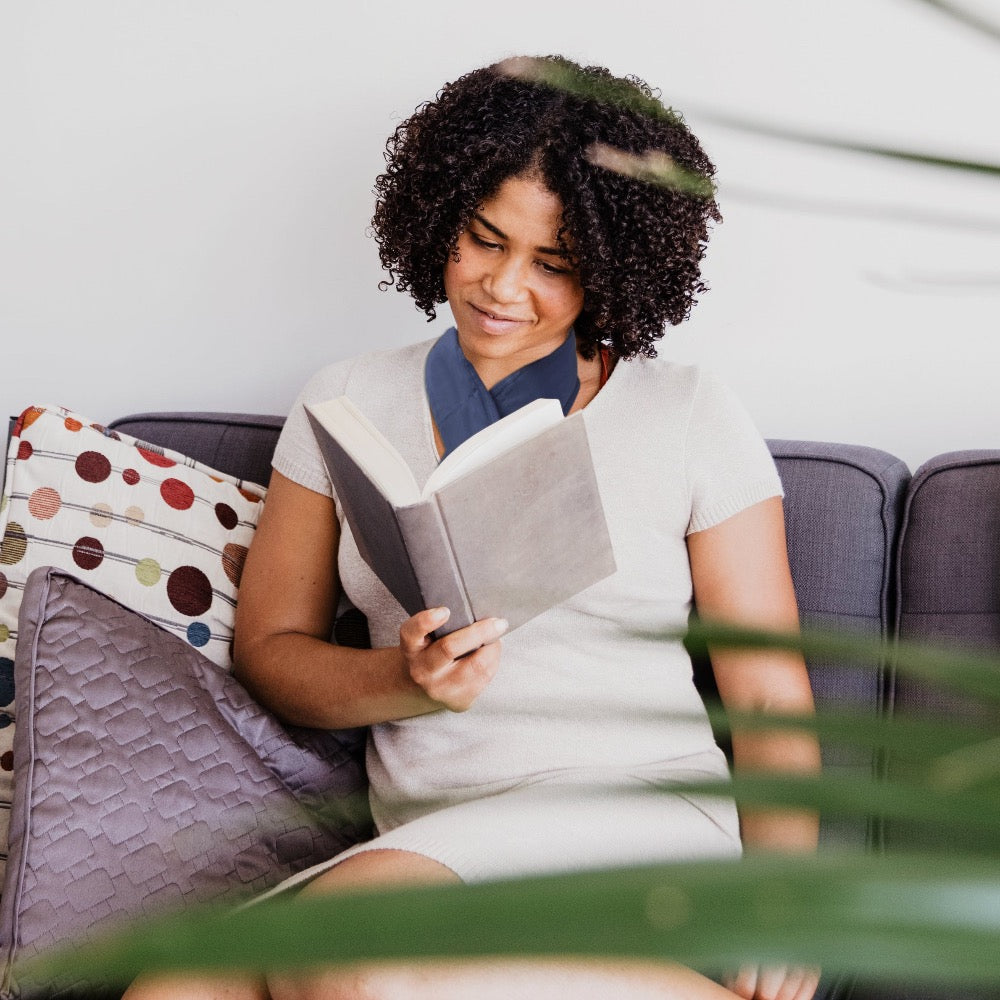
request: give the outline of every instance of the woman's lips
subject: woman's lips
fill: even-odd
[[[516,317],[510,316],[478,306],[470,304],[473,312],[476,316],[481,327],[490,332],[508,332],[513,327],[525,323],[526,320]]]

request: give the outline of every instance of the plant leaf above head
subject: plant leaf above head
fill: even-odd
[[[967,26],[996,41],[1000,41],[1000,25],[956,4],[942,0],[919,0],[927,5],[936,9],[941,13]]]
[[[682,115],[632,85],[630,81],[583,70],[572,62],[556,57],[517,56],[499,62],[499,71],[509,77],[545,86],[582,99],[623,106],[633,111],[653,118],[670,121],[682,121]]]
[[[640,154],[629,153],[608,144],[595,142],[586,151],[586,160],[599,167],[644,182],[674,189],[684,194],[703,199],[714,198],[715,185],[709,178],[697,172],[684,168],[665,152],[653,150]]]
[[[953,157],[916,150],[908,150],[855,140],[844,139],[791,127],[783,127],[740,116],[725,114],[709,111],[701,111],[698,116],[726,128],[795,143],[913,163],[927,166],[995,176],[1000,176],[1000,163]]]

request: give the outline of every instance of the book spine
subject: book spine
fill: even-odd
[[[454,557],[445,526],[435,499],[431,498],[416,505],[396,509],[396,515],[426,607],[447,607],[452,612],[446,624],[435,632],[439,637],[475,622],[462,577]]]

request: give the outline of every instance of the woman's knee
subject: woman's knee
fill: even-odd
[[[320,875],[302,888],[301,895],[330,894],[380,888],[460,883],[460,879],[452,870],[428,857],[413,852],[388,849],[377,849],[353,855]],[[417,972],[403,968],[365,965],[341,967],[300,974],[284,974],[268,977],[268,989],[272,1000],[386,1000],[412,997],[410,980]]]
[[[414,852],[388,849],[376,849],[355,854],[315,878],[302,889],[302,894],[327,893],[384,888],[394,886],[415,886],[453,883],[458,884],[462,881],[451,869],[428,857]]]
[[[416,990],[413,972],[402,968],[369,966],[352,966],[294,975],[269,976],[267,983],[270,1000],[409,1000],[427,995]]]

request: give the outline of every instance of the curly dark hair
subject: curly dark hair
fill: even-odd
[[[604,343],[619,357],[654,356],[666,323],[677,324],[687,317],[698,295],[707,289],[699,273],[711,222],[721,219],[714,197],[714,167],[679,114],[666,108],[646,83],[636,77],[618,78],[602,67],[582,67],[560,56],[508,60],[470,72],[444,88],[397,128],[386,144],[386,171],[376,179],[377,202],[372,227],[388,277],[381,285],[408,292],[431,320],[436,317],[435,305],[446,301],[442,272],[472,214],[511,176],[535,175],[563,201],[563,245],[572,247],[584,292],[584,307],[574,326],[580,352],[588,359]],[[667,166],[675,180],[656,183],[657,167]]]

